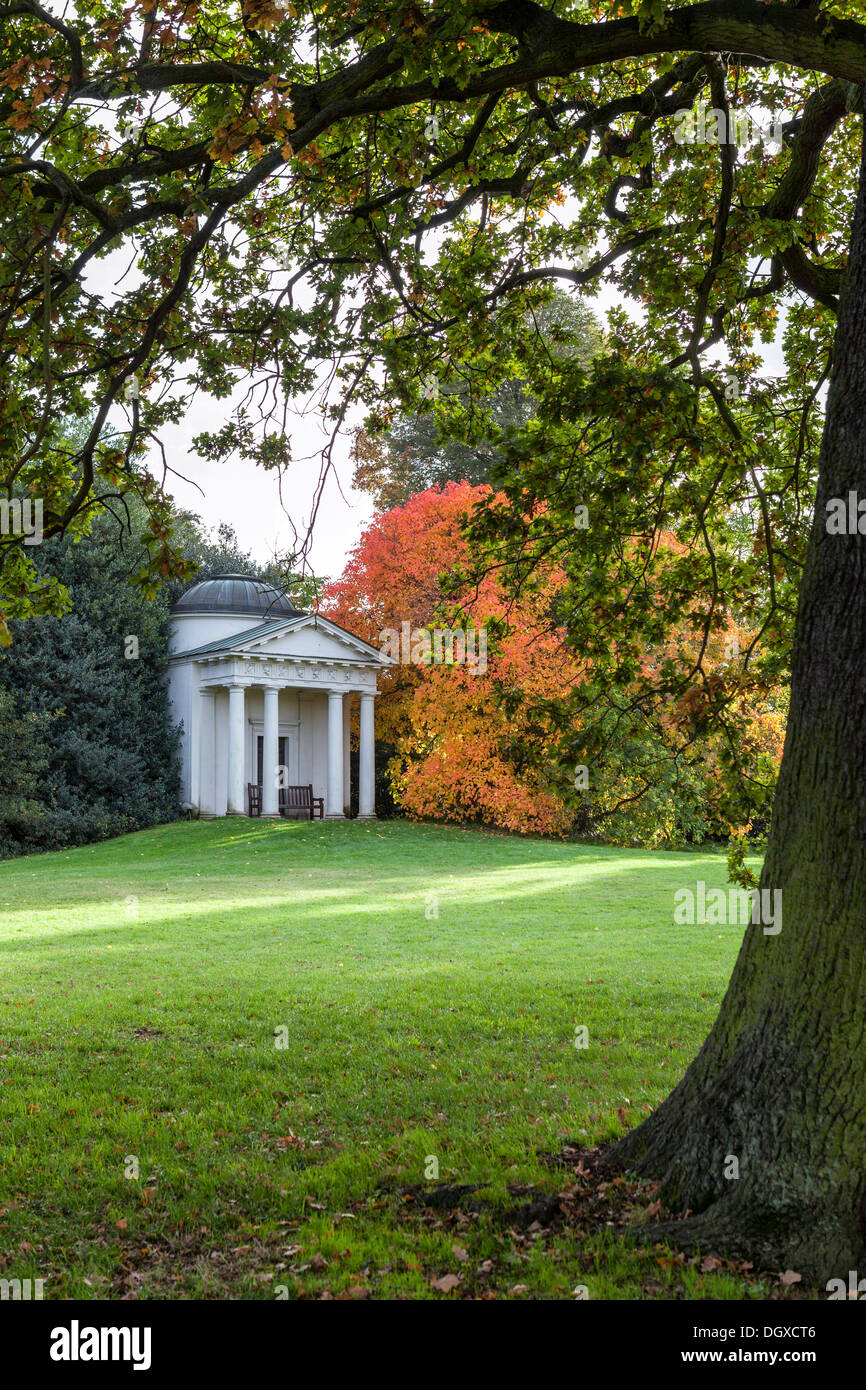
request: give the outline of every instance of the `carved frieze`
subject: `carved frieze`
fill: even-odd
[[[344,686],[349,689],[376,689],[376,673],[370,667],[334,665],[326,662],[294,660],[276,661],[272,659],[251,657],[233,657],[203,664],[202,681],[208,684],[220,684],[230,680],[248,682],[252,685],[262,682],[274,682],[286,687],[299,686],[317,688]]]

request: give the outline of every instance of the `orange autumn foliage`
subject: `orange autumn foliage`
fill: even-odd
[[[375,517],[350,558],[343,576],[325,591],[322,607],[326,615],[378,646],[387,629],[401,634],[402,627],[480,628],[498,619],[509,625],[503,638],[488,642],[486,671],[474,670],[468,665],[415,665],[403,661],[382,676],[377,711],[377,737],[396,746],[391,768],[393,791],[409,816],[480,821],[510,830],[561,833],[569,828],[572,816],[555,789],[530,768],[519,774],[507,756],[510,744],[527,733],[520,714],[508,717],[502,705],[509,692],[545,697],[558,694],[578,678],[577,664],[563,646],[563,633],[550,625],[547,613],[562,577],[556,567],[539,577],[528,596],[509,606],[494,575],[488,575],[458,608],[438,580],[469,561],[460,518],[492,490],[487,486],[452,482],[412,496],[406,504]]]

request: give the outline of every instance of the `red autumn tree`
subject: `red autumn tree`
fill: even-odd
[[[574,817],[555,784],[557,773],[518,767],[509,750],[529,734],[525,715],[506,712],[515,704],[522,708],[529,697],[551,697],[578,678],[577,666],[549,615],[559,576],[555,569],[535,580],[532,594],[509,607],[493,574],[467,592],[455,594],[448,578],[470,559],[460,520],[490,489],[485,485],[451,482],[412,496],[406,504],[376,516],[350,558],[343,576],[325,590],[323,612],[375,644],[396,639],[402,646],[402,660],[384,676],[377,711],[377,734],[396,748],[390,776],[398,802],[409,815],[484,822],[512,830],[563,833]],[[486,662],[424,664],[421,631],[483,629],[487,640]]]

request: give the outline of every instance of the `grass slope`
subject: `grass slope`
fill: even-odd
[[[49,1297],[150,1297],[443,1296],[430,1281],[455,1274],[457,1295],[568,1297],[582,1284],[591,1298],[767,1296],[771,1286],[724,1268],[705,1271],[575,1224],[527,1222],[517,1210],[536,1194],[560,1192],[568,1178],[538,1158],[570,1141],[590,1145],[622,1133],[671,1089],[712,1025],[743,928],[673,925],[673,892],[700,879],[723,887],[726,867],[719,854],[641,852],[569,845],[406,823],[269,823],[226,820],[172,825],[84,849],[6,862],[0,875],[0,1276],[44,1277]],[[420,1198],[437,1160],[440,1184],[478,1189],[432,1213]],[[577,1024],[589,1028],[589,1048],[574,1047]]]

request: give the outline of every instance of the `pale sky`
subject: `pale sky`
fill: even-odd
[[[191,410],[182,426],[166,427],[160,432],[170,466],[190,481],[177,477],[168,479],[166,487],[180,507],[198,514],[207,528],[214,529],[223,521],[233,524],[242,547],[264,562],[292,547],[293,535],[286,510],[300,533],[305,531],[319,468],[318,460],[294,463],[284,478],[282,504],[276,475],[247,462],[215,463],[200,458],[192,447],[192,439],[201,429],[216,430],[228,419],[232,403],[203,398]],[[344,437],[334,454],[339,461],[340,487],[330,478],[318,513],[310,562],[317,576],[339,577],[348,555],[373,513],[372,498],[351,488],[353,466],[349,457],[349,441]],[[324,441],[312,418],[298,420],[292,436],[293,452],[299,458],[320,449]],[[161,461],[153,450],[150,461],[154,471],[161,474]]]

